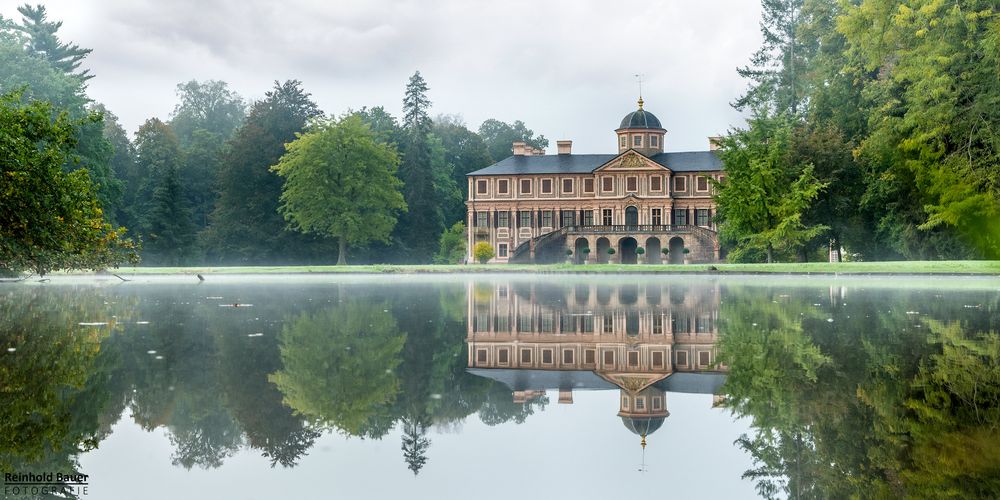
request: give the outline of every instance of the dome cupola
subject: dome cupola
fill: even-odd
[[[633,149],[647,156],[651,156],[663,152],[663,141],[666,131],[662,126],[660,120],[652,113],[643,109],[644,102],[641,96],[638,101],[638,109],[627,114],[622,120],[619,127],[616,131],[618,138],[619,153],[623,153],[629,149]]]

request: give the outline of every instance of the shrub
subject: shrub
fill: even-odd
[[[495,257],[495,249],[487,242],[479,242],[474,246],[473,253],[474,258],[482,264],[486,264],[491,259]]]
[[[585,247],[580,251],[585,254],[589,254],[591,251],[591,249],[589,247]]]
[[[660,251],[665,255],[669,255],[670,251],[668,248],[664,248]]]
[[[683,248],[682,252],[685,254],[689,254],[690,252],[691,251],[687,248]]]
[[[637,255],[642,255],[645,253],[645,249],[642,247],[637,247],[636,252]]]
[[[616,253],[616,250],[613,248],[608,248],[607,253],[610,255],[612,255]]]
[[[568,257],[569,256],[573,255],[573,250],[571,249],[566,249],[565,253]]]

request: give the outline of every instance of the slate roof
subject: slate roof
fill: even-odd
[[[506,384],[512,391],[529,390],[546,390],[563,389],[586,390],[602,390],[619,389],[615,385],[602,378],[592,371],[584,370],[565,370],[555,371],[549,370],[485,368],[468,368],[467,372],[477,376],[491,379]],[[653,385],[667,392],[695,394],[718,394],[726,378],[726,374],[717,372],[675,372]]]
[[[466,174],[470,176],[512,175],[526,174],[581,174],[590,173],[618,156],[617,154],[589,154],[571,155],[511,156],[486,168]],[[674,172],[694,172],[723,171],[723,164],[718,155],[711,151],[699,151],[695,152],[669,152],[653,155],[650,159]]]
[[[619,129],[662,129],[661,123],[656,116],[649,112],[642,109],[639,109],[630,113],[624,117],[619,128]]]

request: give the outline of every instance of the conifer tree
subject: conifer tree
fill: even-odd
[[[409,80],[404,99],[402,158],[400,176],[404,183],[403,193],[409,211],[401,217],[398,231],[405,255],[404,260],[411,262],[430,262],[438,249],[438,238],[444,229],[444,219],[441,207],[435,192],[433,165],[434,152],[430,135],[432,124],[428,111],[431,103],[426,95],[428,87],[418,70]]]

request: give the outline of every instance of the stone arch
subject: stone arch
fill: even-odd
[[[645,243],[645,259],[648,264],[659,264],[661,261],[662,253],[661,252],[662,248],[660,239],[657,237],[648,237]]]
[[[684,259],[683,251],[685,244],[684,239],[678,236],[670,239],[669,242],[669,263],[675,264],[679,263],[683,263]]]
[[[625,237],[620,239],[618,243],[619,247],[618,251],[620,255],[620,262],[623,264],[637,264],[637,255],[636,250],[638,246],[638,243],[634,237]]]
[[[573,259],[575,264],[581,264],[585,262],[589,253],[582,251],[589,248],[589,242],[586,238],[580,237],[575,240],[574,246],[574,250]]]
[[[600,263],[605,264],[609,262],[609,255],[607,252],[607,250],[612,247],[610,242],[606,237],[602,237],[597,240],[596,248],[597,254],[597,262]]]

